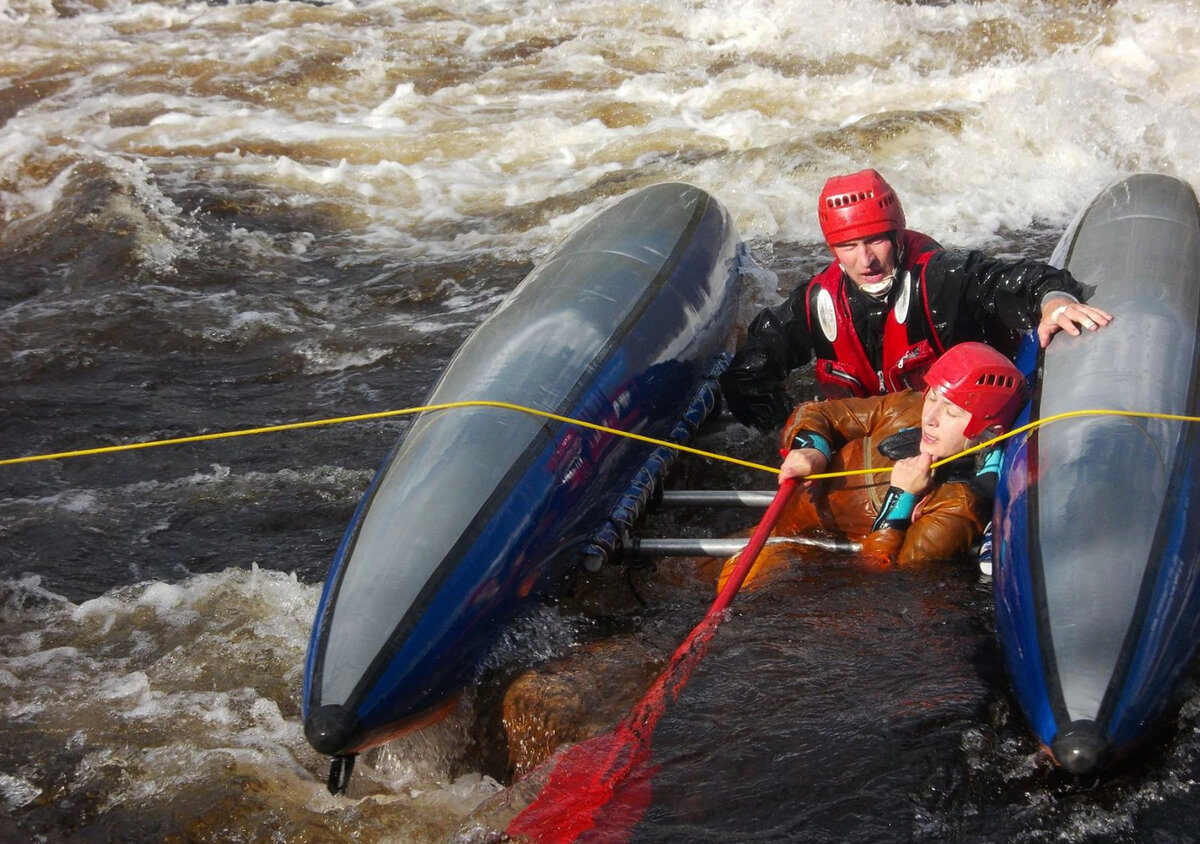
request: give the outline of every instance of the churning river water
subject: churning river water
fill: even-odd
[[[1044,257],[1073,214],[1112,179],[1141,170],[1200,179],[1200,5],[1192,0],[917,0],[367,0],[210,3],[142,0],[0,0],[0,459],[419,405],[453,350],[556,241],[615,197],[647,184],[678,179],[706,188],[728,207],[762,272],[752,276],[744,312],[773,301],[824,259],[813,208],[825,176],[873,165],[901,192],[910,224],[949,245]],[[366,755],[345,798],[325,792],[326,762],[304,743],[299,709],[303,656],[321,581],[357,499],[405,422],[390,420],[0,468],[0,841],[421,842],[489,840],[491,808],[514,794],[484,727],[496,702],[486,679],[561,653],[608,622],[573,608],[532,613],[498,641],[472,700],[454,718]],[[745,597],[655,740],[664,765],[638,841],[1193,841],[1200,805],[1200,690],[1188,675],[1175,717],[1136,760],[1095,785],[1060,780],[1012,710],[991,627],[990,589],[970,570],[950,567],[918,574],[863,572],[847,559],[815,557],[769,594]],[[706,595],[686,593],[621,616],[667,649],[706,608]],[[759,449],[748,429],[720,420],[705,431],[703,446],[727,452]],[[708,482],[695,469],[696,485],[762,484],[737,473]]]

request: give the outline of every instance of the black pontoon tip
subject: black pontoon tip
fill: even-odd
[[[1108,736],[1093,721],[1076,721],[1060,732],[1053,740],[1051,750],[1055,758],[1064,770],[1073,775],[1082,777],[1095,775],[1111,761],[1113,755],[1112,744]]]
[[[333,756],[345,754],[355,740],[359,725],[357,719],[352,711],[340,705],[326,705],[310,713],[305,721],[305,736],[312,747],[319,752]]]

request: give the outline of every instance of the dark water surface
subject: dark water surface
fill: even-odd
[[[876,165],[900,190],[910,222],[948,244],[1044,257],[1075,211],[1114,177],[1144,169],[1197,181],[1200,114],[1194,2],[1003,0],[989,3],[805,2],[458,2],[220,3],[0,1],[0,459],[386,410],[419,404],[456,347],[551,246],[610,199],[654,181],[684,180],[708,189],[727,205],[763,271],[750,279],[744,312],[772,301],[825,260],[811,209],[826,175]],[[711,594],[702,586],[656,590],[651,578],[612,572],[586,601],[533,612],[498,640],[472,693],[452,719],[364,755],[346,798],[325,792],[326,762],[303,741],[299,700],[305,647],[321,581],[355,503],[406,421],[394,419],[0,468],[0,841],[419,842],[488,840],[511,792],[496,733],[496,699],[510,675],[616,631],[666,655],[704,612]],[[655,738],[654,804],[635,834],[638,841],[797,841],[1162,842],[1195,840],[1200,712],[1196,672],[1185,679],[1178,713],[1136,758],[1098,784],[1062,780],[1012,711],[992,632],[990,590],[968,566],[912,573],[868,571],[846,557],[810,555],[770,591],[743,597]],[[766,461],[771,447],[726,419],[705,428],[700,447]],[[682,460],[672,483],[694,487],[763,486],[759,474]],[[651,530],[725,533],[745,526],[751,514],[661,514]]]

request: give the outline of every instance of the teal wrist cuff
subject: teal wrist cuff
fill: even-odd
[[[811,431],[800,431],[794,436],[790,447],[793,450],[804,448],[811,448],[819,451],[825,456],[826,460],[832,459],[832,450],[828,441],[821,435]]]
[[[902,491],[893,499],[890,511],[886,517],[886,521],[910,520],[914,511],[917,500],[916,496],[912,493],[905,491]]]
[[[900,489],[894,486],[890,486],[887,491],[879,514],[872,526],[872,531],[888,528],[902,530],[906,529],[910,523],[918,499],[914,494]]]

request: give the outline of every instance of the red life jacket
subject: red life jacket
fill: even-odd
[[[806,317],[816,359],[816,377],[827,398],[864,397],[911,388],[925,389],[924,373],[945,349],[934,327],[923,277],[927,261],[939,248],[937,243],[923,233],[905,230],[900,251],[902,264],[897,271],[897,282],[901,287],[885,319],[881,370],[875,370],[852,321],[847,294],[848,280],[836,261],[809,283]]]

